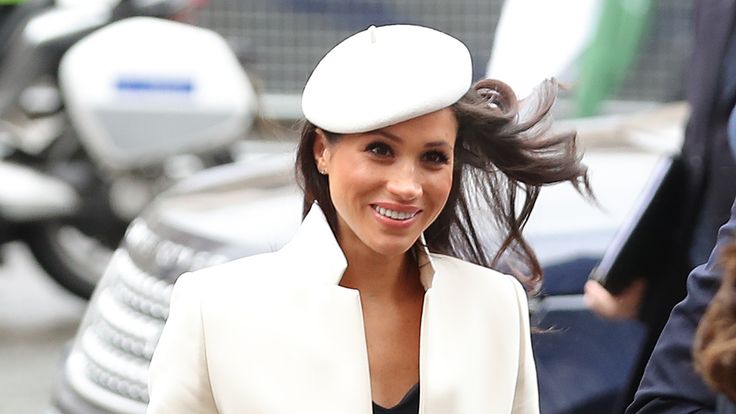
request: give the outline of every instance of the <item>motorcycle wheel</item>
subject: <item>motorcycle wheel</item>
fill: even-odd
[[[113,252],[113,248],[92,236],[86,234],[74,226],[56,221],[49,221],[36,224],[27,229],[25,240],[35,258],[44,271],[65,289],[82,298],[87,299],[91,296],[97,283],[101,278]]]

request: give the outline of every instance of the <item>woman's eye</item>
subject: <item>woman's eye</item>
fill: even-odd
[[[392,155],[392,150],[388,145],[379,142],[375,142],[368,145],[366,150],[374,155],[382,157],[387,157]]]
[[[441,152],[437,151],[431,151],[424,154],[422,158],[423,160],[433,164],[448,164],[450,158],[445,154]]]

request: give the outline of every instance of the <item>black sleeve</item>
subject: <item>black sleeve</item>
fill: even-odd
[[[674,308],[652,354],[633,402],[626,411],[627,414],[640,413],[686,413],[715,412],[716,396],[710,391],[699,376],[695,373],[691,356],[694,337],[697,326],[706,308],[719,287],[721,276],[720,269],[717,265],[720,249],[732,242],[736,233],[736,204],[733,205],[729,221],[719,230],[717,243],[706,264],[696,267],[687,278],[687,297]]]

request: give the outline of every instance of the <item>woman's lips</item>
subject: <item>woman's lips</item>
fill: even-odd
[[[417,219],[422,210],[416,207],[410,206],[405,206],[387,203],[378,203],[374,204],[371,204],[371,208],[378,221],[386,225],[397,228],[403,228],[411,226]]]

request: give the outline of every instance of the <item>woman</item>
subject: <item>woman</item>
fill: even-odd
[[[449,35],[421,26],[395,25],[369,28],[342,41],[320,61],[305,86],[302,105],[306,119],[297,156],[297,174],[305,193],[304,220],[295,238],[278,252],[250,257],[180,277],[173,292],[170,315],[151,364],[149,413],[422,413],[538,412],[536,376],[530,341],[526,294],[516,279],[488,268],[498,261],[521,276],[523,267],[529,268],[524,282],[531,289],[541,277],[540,265],[520,233],[542,185],[566,180],[587,191],[586,171],[576,154],[574,136],[549,134],[547,114],[558,90],[554,81],[545,82],[534,97],[518,105],[511,89],[498,81],[483,81],[470,88],[472,67],[468,48]],[[493,255],[486,236],[493,223],[505,234]],[[517,204],[519,189],[527,196]]]

